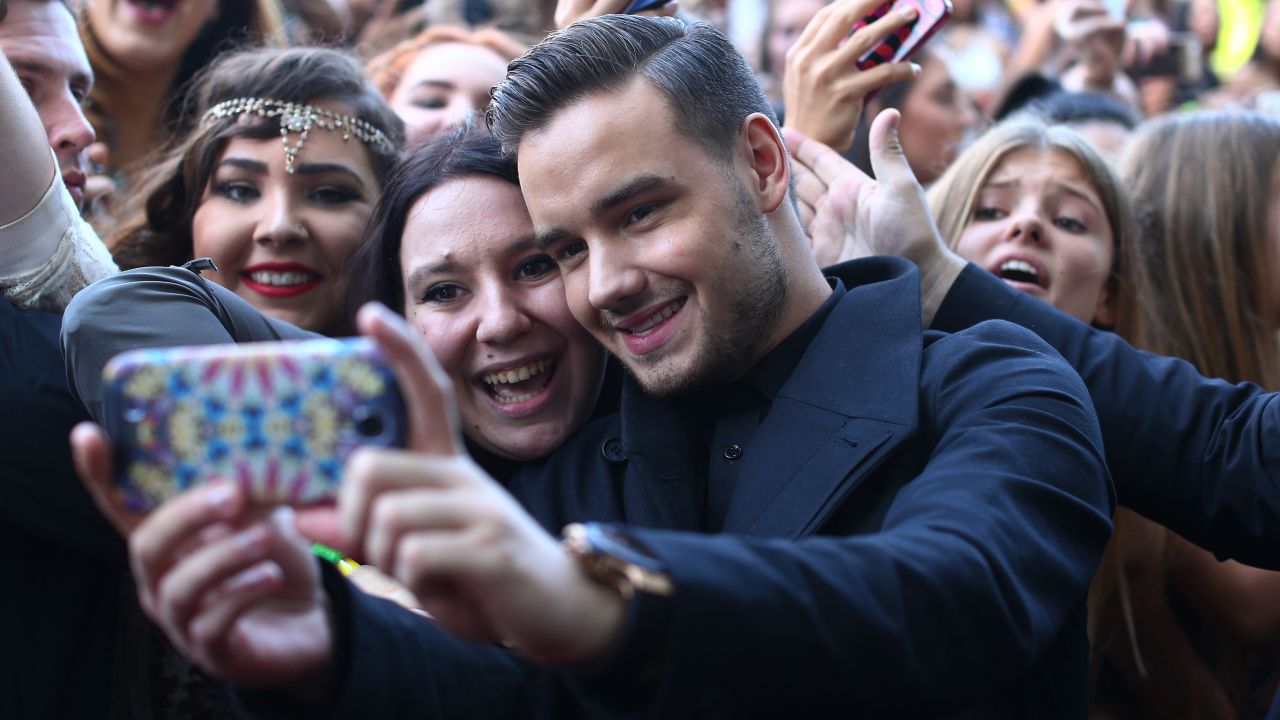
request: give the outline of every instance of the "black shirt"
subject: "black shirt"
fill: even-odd
[[[703,531],[720,532],[730,504],[739,470],[738,460],[750,452],[752,437],[769,410],[777,394],[786,383],[833,309],[847,292],[839,279],[828,278],[833,291],[815,313],[741,377],[733,382],[699,393],[692,399],[704,414],[707,431],[704,436],[708,439],[704,494]]]

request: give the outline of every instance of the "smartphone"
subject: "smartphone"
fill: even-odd
[[[106,429],[114,448],[116,487],[124,508],[142,512],[189,488],[217,478],[237,483],[256,503],[307,505],[334,498],[347,457],[360,446],[404,447],[406,435],[406,412],[398,383],[375,344],[364,337],[138,350],[117,355],[104,370]]]
[[[634,0],[624,9],[624,14],[633,14],[658,8],[667,4],[672,0]]]
[[[899,62],[911,59],[933,35],[946,24],[953,12],[951,0],[892,0],[883,4],[856,24],[851,33],[856,31],[894,10],[910,6],[917,7],[918,18],[900,29],[860,57],[856,63],[859,70],[866,70],[886,62]]]

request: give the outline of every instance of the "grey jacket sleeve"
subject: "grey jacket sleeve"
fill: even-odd
[[[96,422],[103,423],[102,370],[111,358],[130,349],[315,338],[319,335],[266,316],[240,297],[186,269],[177,267],[157,267],[132,270],[102,280],[81,291],[69,304],[64,315],[61,340],[70,390],[84,405]]]

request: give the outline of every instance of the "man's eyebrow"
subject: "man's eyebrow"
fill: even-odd
[[[635,196],[650,190],[659,185],[663,184],[668,181],[661,176],[650,174],[644,174],[632,179],[620,187],[615,189],[593,203],[590,209],[590,213],[592,217],[600,215],[626,202]]]
[[[55,68],[45,63],[10,57],[10,63],[15,71],[35,75],[46,75],[55,73]],[[68,81],[72,86],[79,86],[90,87],[94,84],[91,75],[78,71],[70,74]]]
[[[551,229],[537,231],[533,237],[533,246],[540,251],[545,251],[568,235],[567,231],[560,228],[549,228]]]

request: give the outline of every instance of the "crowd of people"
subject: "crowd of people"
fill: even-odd
[[[1280,278],[1280,57],[1280,0],[953,0],[945,27],[908,60],[863,64],[885,39],[921,20],[924,3],[877,0],[683,0],[628,14],[630,0],[0,0],[0,481],[9,493],[0,533],[12,551],[0,717],[613,717],[1280,718]],[[351,336],[370,336],[396,376],[406,408],[406,447],[358,449],[345,464],[333,503],[266,507],[235,482],[200,482],[146,513],[121,502],[105,367],[125,350]]]

